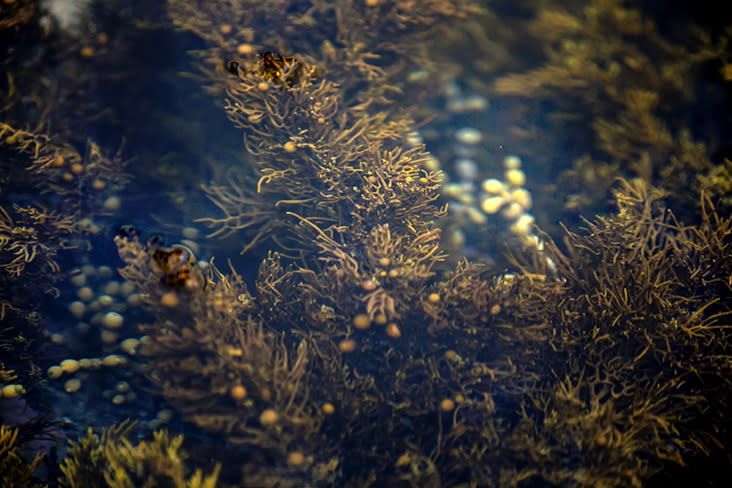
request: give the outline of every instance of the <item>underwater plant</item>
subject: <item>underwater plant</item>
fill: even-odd
[[[0,485],[4,488],[12,488],[20,486],[31,486],[30,484],[34,479],[33,474],[41,462],[43,457],[42,453],[36,453],[35,457],[29,462],[24,458],[22,442],[18,438],[19,434],[18,429],[3,425],[0,428]]]
[[[62,462],[61,469],[63,476],[59,481],[61,486],[73,488],[95,487],[126,488],[167,486],[179,488],[214,488],[217,483],[219,468],[218,464],[210,475],[204,475],[200,469],[186,478],[185,462],[187,455],[181,448],[184,436],[180,435],[171,438],[166,430],[155,431],[150,442],[141,441],[135,446],[128,439],[135,424],[126,421],[103,430],[100,435],[96,435],[89,428],[85,438],[81,438],[76,441],[69,441],[70,447],[66,457]]]
[[[38,2],[4,2],[0,30],[17,48],[6,53],[0,120],[0,342],[1,466],[26,485],[41,475],[62,486],[656,486],[676,476],[716,480],[708,465],[730,468],[729,439],[732,221],[726,214],[728,164],[713,164],[708,142],[673,115],[692,104],[694,88],[682,80],[723,57],[724,43],[701,36],[692,48],[672,42],[636,9],[612,0],[558,4],[529,2],[498,16],[507,6],[467,0],[227,1],[170,0],[164,5],[92,1],[75,33],[44,22]],[[32,405],[54,403],[70,444],[58,442],[59,464],[28,442],[37,438],[28,423],[9,424],[8,400]],[[439,107],[472,89],[487,96],[471,110]],[[476,233],[453,240],[460,217],[453,209],[453,190]],[[531,128],[532,113],[549,106],[551,125]],[[175,51],[156,57],[153,40],[174,39]],[[461,167],[480,187],[455,180],[465,154],[476,160]],[[578,126],[589,138],[567,144],[566,129]],[[556,217],[581,212],[589,217],[554,225]],[[494,119],[496,105],[511,100],[505,119]],[[441,129],[461,145],[444,147]],[[504,234],[492,214],[512,223]],[[501,161],[504,181],[490,174]],[[131,115],[136,110],[151,114],[143,122]],[[523,120],[527,128],[501,124]],[[202,239],[197,224],[211,231]]]

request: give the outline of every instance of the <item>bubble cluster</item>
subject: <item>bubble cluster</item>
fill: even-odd
[[[3,386],[0,390],[0,398],[9,399],[18,397],[26,392],[25,388],[19,384],[8,384]]]
[[[446,243],[458,250],[466,245],[465,231],[470,227],[488,227],[494,218],[498,228],[508,232],[509,239],[535,249],[543,255],[550,273],[556,275],[556,265],[545,253],[543,241],[534,233],[535,218],[530,212],[533,204],[530,191],[526,188],[527,177],[522,167],[522,159],[516,155],[508,155],[502,160],[503,177],[489,177],[480,181],[481,174],[486,171],[487,161],[481,161],[485,137],[478,128],[465,126],[454,130],[452,152],[454,159],[447,172],[452,178],[444,178],[441,190],[442,197],[449,201],[448,209],[462,224],[452,229],[447,235]],[[447,111],[457,115],[485,110],[489,104],[481,97],[464,97],[456,84],[448,84],[444,90],[447,100]],[[442,163],[432,155],[423,165],[427,169],[433,171],[442,169]],[[424,143],[420,132],[412,132],[407,138],[407,143],[412,146]]]

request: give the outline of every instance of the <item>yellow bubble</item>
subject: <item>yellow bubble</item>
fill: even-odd
[[[160,302],[162,306],[169,307],[176,307],[179,303],[178,295],[174,292],[167,292],[161,296]]]
[[[491,178],[483,181],[481,186],[482,186],[483,191],[489,194],[494,195],[498,195],[502,194],[505,190],[505,184],[499,180],[495,178]]]
[[[254,52],[254,48],[251,44],[243,43],[238,46],[237,49],[238,54],[242,55],[242,56],[251,54]]]
[[[110,354],[102,359],[102,365],[109,367],[113,367],[125,364],[127,362],[125,358],[121,356],[114,354]]]
[[[354,327],[358,329],[367,329],[370,327],[371,321],[367,314],[359,314],[354,317],[353,322]]]
[[[130,355],[135,355],[140,342],[137,338],[127,338],[120,343],[120,347],[123,352]]]
[[[322,410],[325,415],[331,415],[335,412],[335,408],[331,403],[327,402],[322,405]]]
[[[87,302],[92,300],[94,297],[94,292],[91,288],[87,286],[83,286],[77,290],[77,296],[82,300]]]
[[[501,196],[491,196],[483,199],[481,203],[481,210],[486,214],[491,215],[497,213],[500,209],[507,201]]]
[[[265,409],[260,415],[259,419],[261,424],[264,426],[271,426],[275,424],[279,420],[279,416],[275,410],[271,409]]]
[[[115,295],[119,293],[121,288],[120,283],[117,281],[110,281],[105,285],[104,290],[103,290],[105,294],[110,295]]]
[[[505,206],[501,212],[502,217],[507,220],[514,220],[518,218],[522,215],[523,211],[522,207],[516,202],[513,202],[506,206]]]
[[[424,166],[425,168],[430,171],[436,171],[440,169],[440,164],[439,160],[432,156],[431,156],[425,161]]]
[[[375,282],[370,279],[368,279],[363,281],[361,285],[364,290],[367,291],[371,291],[375,290],[377,286]]]
[[[305,462],[305,457],[301,452],[296,451],[289,453],[287,457],[287,461],[288,465],[295,467],[300,466]]]
[[[446,398],[441,401],[440,405],[440,409],[444,412],[449,412],[453,410],[455,406],[455,404],[453,400],[449,398]]]
[[[47,373],[48,377],[52,379],[56,379],[62,376],[63,372],[63,370],[61,366],[52,366],[48,369]]]
[[[119,337],[117,333],[111,330],[103,329],[100,333],[100,338],[102,342],[106,345],[112,345],[117,342],[118,337]]]
[[[510,169],[505,172],[505,178],[508,183],[512,186],[517,187],[521,187],[525,185],[526,181],[526,177],[523,171],[519,169]]]
[[[509,228],[510,231],[516,235],[523,236],[528,236],[532,231],[535,221],[534,217],[528,214],[521,214],[517,219]]]
[[[346,353],[350,353],[356,350],[356,345],[357,345],[355,340],[349,339],[345,339],[340,342],[338,346],[341,352]]]
[[[72,275],[71,280],[72,284],[73,284],[77,287],[81,287],[85,285],[86,283],[86,275],[83,275],[85,274],[79,272],[79,273]]]
[[[81,386],[81,380],[77,378],[74,378],[67,380],[64,385],[64,388],[67,393],[71,393],[75,392],[79,390]]]
[[[22,385],[14,384],[10,384],[4,386],[0,392],[0,397],[5,398],[14,398],[26,392]]]
[[[247,395],[247,391],[245,387],[241,385],[235,385],[231,390],[230,395],[233,399],[239,401],[244,399]]]
[[[531,196],[528,190],[524,188],[516,188],[511,191],[510,195],[513,200],[517,203],[526,211],[527,211],[531,208],[532,204]]]
[[[508,156],[504,158],[503,163],[505,170],[512,170],[519,169],[522,163],[520,157],[511,155],[513,156]]]
[[[107,312],[103,317],[102,321],[102,325],[106,328],[112,329],[116,329],[121,328],[124,322],[124,318],[119,313],[115,312]]]
[[[64,372],[68,374],[72,374],[76,372],[80,369],[79,361],[72,359],[66,359],[60,362],[60,366]]]
[[[120,293],[124,296],[128,296],[135,291],[135,287],[134,283],[127,281],[126,281],[121,285],[120,289]]]
[[[395,323],[389,323],[386,328],[385,331],[387,335],[388,336],[392,338],[397,338],[401,337],[401,332],[397,324]]]

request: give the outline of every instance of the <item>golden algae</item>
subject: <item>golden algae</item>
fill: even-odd
[[[62,476],[59,480],[60,485],[71,488],[92,486],[105,487],[162,486],[201,488],[212,488],[216,486],[221,466],[216,465],[210,474],[205,474],[197,468],[193,474],[187,474],[186,464],[187,454],[182,448],[183,435],[172,437],[164,430],[156,431],[151,442],[140,441],[137,445],[128,440],[135,424],[126,421],[102,430],[100,435],[94,434],[90,427],[85,437],[69,441],[69,451],[61,466]]]
[[[722,460],[731,424],[721,414],[729,404],[730,222],[724,215],[726,166],[711,164],[707,143],[668,115],[691,101],[692,90],[681,81],[719,53],[717,44],[703,40],[688,49],[667,41],[640,11],[609,0],[581,5],[529,4],[505,19],[468,1],[214,2],[170,0],[167,15],[136,18],[131,34],[110,28],[115,15],[96,9],[69,47],[70,64],[56,71],[76,80],[47,91],[27,73],[40,67],[8,58],[0,123],[2,234],[1,316],[14,326],[0,330],[1,345],[11,356],[1,369],[0,386],[27,396],[59,391],[59,383],[43,384],[42,370],[84,389],[103,383],[91,371],[101,368],[111,386],[104,393],[119,415],[150,403],[162,414],[148,423],[147,441],[133,442],[129,424],[90,431],[72,446],[61,467],[65,486],[128,486],[140,482],[178,486],[314,486],[338,484],[399,486],[636,486],[655,483],[664,470],[695,474],[706,460]],[[123,128],[124,106],[102,114],[78,102],[87,87],[106,83],[123,98],[141,85],[114,83],[133,37],[174,38],[169,22],[196,37],[187,88],[150,106],[150,124],[133,130],[128,151],[143,160],[128,162],[113,150],[121,141],[87,142],[94,121]],[[90,249],[108,239],[115,213],[148,194],[127,181],[160,183],[162,196],[147,208],[176,245],[126,229],[115,240],[123,264],[115,281],[112,258],[89,252],[75,265],[63,260],[70,248]],[[499,258],[486,266],[447,252],[439,239],[457,225],[443,202],[472,192],[451,185],[459,173],[479,183],[464,215]],[[68,276],[70,288],[58,287],[78,325],[44,336],[26,295]],[[73,345],[79,335],[106,325],[82,354],[52,366],[34,344]],[[455,151],[473,151],[475,161],[441,169],[437,159],[452,160],[429,129],[432,116],[454,135]],[[484,97],[462,103],[447,95],[446,115],[429,102],[449,85],[470,86]],[[529,207],[542,227],[565,211],[587,215],[580,226],[536,228]],[[230,126],[207,143],[202,122],[213,113]],[[163,422],[191,432],[197,449],[185,449],[182,437],[155,430]],[[190,228],[193,217],[226,241],[199,239]],[[510,212],[512,237],[499,234],[492,216]],[[505,117],[493,123],[489,106],[515,100]],[[541,104],[552,107],[548,128],[531,122]],[[176,71],[175,54],[154,67],[165,77]],[[176,103],[189,115],[183,123],[164,117]],[[591,213],[610,193],[613,209],[591,219]],[[162,145],[156,151],[143,147],[141,131]],[[590,143],[560,135],[579,127]],[[246,257],[219,267],[222,259],[243,249]],[[504,154],[501,144],[520,149],[521,158]],[[242,262],[260,265],[256,273],[237,270]],[[34,189],[21,201],[14,186]]]
[[[408,480],[417,484],[445,476],[501,485],[511,480],[539,479],[552,484],[634,484],[653,475],[665,463],[681,463],[674,446],[701,445],[701,438],[678,418],[695,410],[697,399],[675,375],[657,375],[654,368],[679,362],[646,364],[650,357],[663,362],[662,333],[656,351],[650,330],[633,324],[677,323],[681,316],[673,302],[690,290],[667,290],[675,275],[664,276],[671,247],[656,255],[658,242],[687,232],[654,213],[659,195],[638,184],[619,183],[617,220],[601,220],[588,234],[594,241],[570,247],[577,234],[568,231],[566,249],[551,243],[531,247],[513,258],[517,273],[495,276],[489,269],[463,261],[449,274],[435,270],[443,259],[436,220],[445,213],[436,202],[442,176],[419,166],[427,157],[420,147],[400,148],[415,110],[383,110],[392,96],[385,71],[359,63],[358,75],[373,83],[370,87],[339,77],[343,64],[353,60],[348,39],[343,47],[323,43],[324,58],[305,41],[297,47],[308,54],[283,54],[268,50],[231,62],[222,46],[256,42],[256,27],[213,30],[215,14],[185,10],[179,1],[171,6],[193,14],[192,20],[176,17],[178,23],[209,40],[211,48],[200,56],[210,62],[204,71],[215,93],[224,94],[228,118],[243,131],[248,164],[244,177],[205,187],[221,215],[203,218],[217,235],[241,235],[245,251],[274,248],[261,263],[255,296],[247,296],[246,323],[234,314],[209,323],[212,296],[208,288],[192,292],[192,307],[182,307],[183,314],[151,326],[150,367],[167,380],[163,395],[186,400],[186,417],[207,429],[224,434],[230,441],[265,448],[284,458],[294,452],[330,463],[343,444],[371,438],[368,474],[346,458],[335,457],[346,479]],[[322,473],[306,462],[285,462],[287,469],[246,467],[257,480],[287,475],[316,481]],[[223,347],[211,338],[230,337],[236,329],[263,339],[226,342],[225,354],[201,353]],[[587,464],[581,469],[559,467],[573,455],[571,439],[578,439]],[[229,410],[225,406],[238,384],[246,387],[245,409]],[[709,313],[710,327],[722,317],[701,299],[695,321]],[[218,416],[203,411],[211,392],[221,397]],[[295,371],[270,361],[277,352],[294,358]],[[325,419],[316,399],[342,404]],[[283,46],[294,45],[285,29],[270,34]],[[401,439],[414,438],[413,421],[423,426],[416,443],[404,444]],[[229,13],[233,18],[262,15],[257,9]],[[520,187],[526,181],[514,168],[508,178]],[[280,383],[277,374],[262,375],[262,367],[294,379]],[[299,447],[308,436],[306,453],[288,448],[294,441]],[[334,415],[346,433],[334,437]],[[207,278],[212,285],[226,278],[220,272]],[[677,394],[688,400],[681,406],[670,406]],[[681,351],[694,349],[680,334]],[[627,94],[652,103],[642,91]],[[318,8],[300,18],[305,26]],[[388,440],[377,433],[385,427],[392,435]],[[577,29],[577,23],[564,22],[568,29]],[[596,275],[576,275],[583,268]],[[642,372],[630,373],[636,362]],[[288,34],[298,39],[297,27]],[[635,462],[643,451],[645,462]]]

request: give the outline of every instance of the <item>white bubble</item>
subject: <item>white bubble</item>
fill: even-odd
[[[200,234],[199,230],[197,228],[191,227],[186,227],[182,230],[182,234],[184,238],[194,240],[198,238]]]
[[[110,211],[114,211],[118,210],[121,206],[121,199],[117,196],[111,196],[105,200],[103,204],[104,209]]]
[[[481,132],[477,129],[470,127],[465,127],[456,131],[455,134],[456,139],[461,143],[468,145],[472,145],[479,144],[482,140],[482,136]]]
[[[465,158],[455,161],[455,171],[457,176],[459,180],[464,181],[471,182],[476,180],[478,176],[479,171],[476,162],[470,159],[463,159]]]

